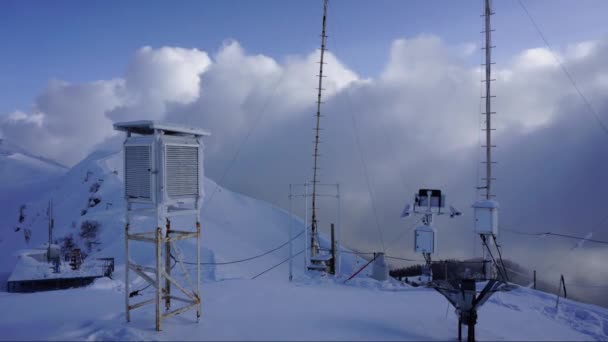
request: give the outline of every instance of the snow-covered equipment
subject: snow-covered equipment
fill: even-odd
[[[124,165],[125,197],[127,205],[125,233],[126,258],[125,283],[126,321],[130,322],[130,311],[147,304],[156,303],[156,330],[160,331],[162,319],[196,308],[198,322],[201,311],[200,286],[200,212],[203,196],[203,154],[204,148],[203,137],[208,136],[208,132],[197,128],[153,121],[135,121],[114,124],[115,129],[127,133],[124,145]],[[129,241],[140,241],[155,244],[155,267],[136,264],[131,260],[129,252]],[[195,283],[191,281],[189,273],[183,265],[181,250],[175,242],[187,239],[196,239],[197,253]],[[130,291],[130,275],[131,271],[143,279],[156,290],[154,298],[130,305],[130,299],[144,289]],[[151,216],[155,219],[154,230],[137,230],[130,226],[143,221],[133,219],[138,216]],[[194,226],[176,229],[172,225],[173,217],[178,216],[195,216]],[[187,286],[178,283],[175,277],[171,275],[172,259],[181,266],[183,277],[187,282]],[[172,301],[186,304],[171,311]],[[182,298],[171,292],[173,286],[181,291]],[[165,312],[161,313],[161,301],[165,302]]]
[[[417,214],[422,216],[421,221],[422,225],[415,228],[414,233],[414,251],[423,255],[426,264],[423,270],[423,274],[432,278],[431,269],[431,255],[434,254],[437,248],[437,236],[436,231],[433,227],[433,219],[435,215],[442,215],[447,213],[442,211],[446,204],[445,196],[440,189],[420,189],[414,196],[414,204],[411,213]],[[451,205],[449,208],[450,211],[449,216],[453,218],[462,214]],[[408,203],[402,212],[401,217],[406,217],[410,215],[410,206]]]
[[[125,197],[128,202],[137,203],[157,203],[165,205],[188,201],[199,201],[203,195],[202,190],[203,149],[202,137],[209,135],[206,131],[198,129],[153,121],[135,121],[114,124],[116,130],[127,132],[127,137],[124,144],[125,172]]]
[[[293,276],[293,247],[295,236],[293,229],[293,201],[300,198],[304,200],[305,225],[304,236],[304,270],[311,270],[320,271],[338,275],[341,273],[341,255],[339,246],[341,235],[341,211],[340,188],[339,184],[316,184],[316,189],[322,189],[323,194],[316,194],[316,197],[334,201],[335,213],[326,212],[328,218],[336,221],[329,221],[337,223],[330,223],[330,240],[328,245],[323,245],[318,232],[308,220],[310,212],[312,208],[309,204],[313,196],[311,192],[312,183],[305,183],[303,184],[290,184],[289,189],[289,211],[291,219],[289,229],[290,242],[289,247],[290,258],[289,261],[289,279],[292,280]],[[316,220],[316,224],[320,223]]]
[[[371,277],[376,280],[381,281],[388,280],[389,274],[389,269],[385,257],[384,253],[376,253],[374,260],[372,264],[372,272]]]

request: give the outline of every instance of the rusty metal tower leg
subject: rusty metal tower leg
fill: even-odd
[[[129,275],[129,262],[130,258],[129,251],[129,227],[128,212],[127,214],[127,222],[125,226],[125,248],[126,252],[125,263],[125,307],[126,321],[130,323],[129,295],[129,280],[130,282]]]
[[[202,302],[200,291],[200,286],[201,276],[200,272],[201,264],[201,240],[200,242],[201,234],[201,226],[200,221],[196,221],[197,241],[197,270],[196,295],[198,300],[197,313],[197,322],[199,322],[201,316]]]
[[[161,244],[162,240],[162,232],[161,227],[157,227],[155,236],[156,250],[156,276],[155,280],[156,286],[156,318],[156,330],[159,331],[161,330],[161,314],[160,310],[162,294],[162,288],[161,284],[162,274],[162,264],[161,260],[162,256],[162,248]]]
[[[166,230],[165,237],[166,235],[165,250],[165,270],[170,277],[171,271],[171,246],[169,241],[171,224],[169,219],[167,217],[166,222]],[[170,281],[167,277],[165,280],[165,308],[167,311],[170,310],[171,304],[171,299],[170,297],[171,293],[171,289],[170,291],[171,285]]]

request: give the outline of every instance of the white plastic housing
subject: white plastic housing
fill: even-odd
[[[476,202],[473,206],[474,210],[475,224],[475,233],[479,234],[490,235],[498,235],[498,202],[491,200],[484,200]]]
[[[137,203],[176,205],[187,203],[199,203],[203,196],[203,154],[204,146],[201,138],[206,134],[193,129],[149,121],[139,121],[135,122],[114,124],[116,128],[129,133],[124,143],[124,166],[125,197],[128,202]]]
[[[436,236],[435,231],[432,227],[423,225],[416,228],[415,231],[415,237],[414,241],[415,241],[414,249],[416,253],[424,253],[433,254],[435,250],[436,242]]]

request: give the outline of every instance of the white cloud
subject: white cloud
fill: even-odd
[[[194,49],[144,47],[135,53],[123,78],[82,84],[52,81],[29,112],[15,112],[2,121],[0,128],[4,137],[36,152],[73,164],[113,134],[112,120],[155,119],[184,122],[210,129],[213,134],[208,143],[208,174],[213,177],[221,176],[240,145],[252,130],[224,185],[282,205],[288,183],[304,181],[310,174],[318,65],[318,52],[288,57],[282,62],[261,54],[248,53],[237,41],[226,41],[210,59],[206,52]],[[376,246],[377,236],[354,134],[351,115],[355,116],[366,165],[378,205],[380,223],[388,236],[396,236],[404,227],[398,216],[402,206],[419,186],[441,187],[447,191],[449,202],[464,210],[473,199],[481,106],[479,66],[471,67],[437,36],[424,35],[394,42],[389,53],[389,61],[379,77],[363,80],[332,54],[328,52],[324,95],[321,176],[327,182],[341,181],[343,191],[344,225],[350,228],[344,241],[357,247]],[[495,119],[499,181],[497,186],[507,212],[516,209],[528,213],[530,201],[509,195],[514,187],[525,193],[536,193],[554,206],[561,199],[551,194],[580,171],[568,165],[572,154],[581,165],[586,165],[594,132],[599,133],[571,85],[546,49],[523,50],[507,64],[495,66]],[[608,69],[603,62],[608,55],[607,40],[587,43],[560,57],[575,76],[579,85],[598,108],[608,107],[603,96],[607,89]],[[454,238],[441,253],[467,256],[471,240]],[[467,236],[466,216],[460,223],[449,223],[452,234]],[[522,178],[529,182],[530,189],[519,189]],[[408,251],[406,239],[399,251]]]
[[[137,52],[129,65],[125,77],[82,84],[73,84],[56,80],[50,81],[43,93],[38,96],[30,113],[19,111],[9,114],[0,124],[0,128],[4,137],[28,149],[50,157],[67,164],[74,164],[89,153],[100,143],[115,134],[112,127],[113,121],[144,117],[150,119],[158,119],[164,117],[168,103],[190,103],[198,98],[199,90],[199,75],[207,69],[210,63],[207,54],[196,49],[191,50],[165,47],[155,50],[145,46]]]
[[[188,49],[169,47],[163,47],[155,50],[148,46],[140,49],[135,55],[128,68],[125,76],[127,89],[132,96],[143,96],[147,100],[155,100],[165,102],[189,103],[197,99],[199,94],[199,76],[210,66],[211,61],[207,54],[197,49]]]

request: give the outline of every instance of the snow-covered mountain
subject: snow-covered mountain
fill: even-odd
[[[303,257],[294,260],[295,280],[291,284],[287,279],[287,262],[253,281],[253,276],[286,259],[289,251],[286,247],[255,260],[227,265],[204,265],[203,270],[203,316],[199,324],[193,321],[193,312],[166,320],[161,333],[153,332],[153,307],[145,307],[133,312],[131,324],[124,323],[124,206],[122,187],[122,155],[114,152],[95,152],[55,181],[51,189],[27,203],[23,225],[32,231],[31,240],[27,244],[22,233],[7,229],[0,230],[0,273],[7,274],[14,264],[13,252],[47,242],[45,214],[48,201],[53,198],[55,217],[55,238],[72,235],[82,248],[87,249],[86,242],[77,235],[83,222],[96,222],[99,226],[98,235],[90,250],[91,257],[115,257],[117,266],[114,279],[100,279],[87,288],[26,294],[0,292],[0,339],[135,340],[273,340],[324,340],[333,339],[360,340],[399,340],[456,339],[456,317],[445,299],[432,289],[412,288],[394,281],[378,282],[361,275],[345,284],[345,277],[365,261],[343,253],[343,275],[335,279],[303,273]],[[481,309],[477,331],[479,340],[608,340],[608,309],[561,299],[559,307],[555,309],[555,296],[523,288],[497,294]],[[207,264],[242,259],[268,251],[288,241],[289,220],[297,233],[303,229],[302,220],[290,218],[287,212],[270,204],[241,195],[217,186],[213,181],[205,179],[206,201],[202,214],[202,259]],[[133,257],[138,263],[149,264],[153,262],[153,251],[133,248]],[[193,259],[195,246],[190,244],[183,247],[186,258]],[[300,236],[294,243],[296,253],[303,248],[303,240]],[[140,279],[133,281],[132,286],[137,288],[144,283]]]
[[[0,139],[0,176],[3,181],[3,186],[9,185],[14,186],[20,186],[37,182],[60,175],[66,172],[68,168],[50,159],[35,155],[16,145],[9,142],[4,139]]]
[[[35,155],[18,146],[0,138],[0,231],[13,230],[17,228],[17,220],[19,216],[19,208],[34,199],[38,196],[46,193],[52,188],[58,179],[68,171],[68,168],[50,159]]]

